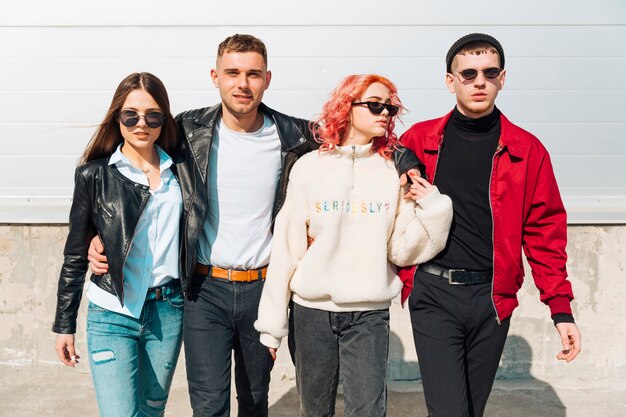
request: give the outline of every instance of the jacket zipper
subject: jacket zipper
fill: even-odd
[[[183,264],[183,253],[188,254],[186,250],[187,244],[188,223],[187,223],[193,202],[195,194],[195,171],[194,171],[193,182],[193,186],[191,195],[190,202],[187,209],[185,209],[185,195],[181,184],[181,191],[183,199],[182,220],[183,218],[182,230],[180,242],[179,253],[179,278],[182,285],[183,277],[186,273],[186,264],[187,263]],[[180,182],[180,176],[177,169],[173,171],[175,178]],[[182,287],[183,296],[186,296],[186,288]]]
[[[441,154],[442,147],[443,143],[443,135],[441,135],[440,138],[437,151],[437,156],[433,172],[432,184],[434,185],[435,178],[439,161]]]
[[[440,135],[437,151],[437,155],[434,167],[431,183],[434,185],[437,169],[441,153],[443,142],[443,135],[444,134]],[[414,281],[415,280],[416,274],[419,269],[419,264],[415,269],[413,277]],[[407,177],[407,181],[411,181],[408,179]]]
[[[184,234],[185,238],[184,240],[184,244],[186,252],[186,258],[184,268],[187,282],[186,288],[183,289],[183,295],[186,297],[189,293],[189,289],[191,286],[191,281],[193,278],[193,271],[187,266],[194,266],[189,264],[190,258],[190,250],[188,244],[190,240],[189,235],[189,219],[194,206],[197,192],[196,187],[196,176],[195,167],[192,167],[193,177],[193,185],[192,196],[191,196],[189,209],[185,223]],[[197,241],[196,243],[196,257],[197,255]],[[207,212],[209,210],[207,202]]]
[[[132,237],[126,249],[123,260],[121,273],[122,283],[121,292],[122,290],[121,299],[121,304],[124,308],[124,300],[123,302],[124,295],[124,265],[125,265],[135,236],[135,232],[138,222],[136,222],[132,233]],[[140,217],[143,212],[149,199],[149,195],[148,197],[142,205],[140,213]],[[147,186],[142,186],[144,192],[150,188]]]
[[[495,226],[493,213],[492,198],[492,179],[494,168],[495,159],[500,152],[503,148],[500,140],[494,154],[492,158],[491,168],[489,180],[489,202],[490,212],[492,223],[492,275],[491,292],[490,296],[492,305],[494,309],[498,325],[501,325],[501,321],[495,304],[494,297],[495,268]]]
[[[354,145],[352,145],[351,161],[352,167],[352,190],[354,190],[355,184],[355,171],[356,151],[356,146]]]
[[[100,196],[97,197],[97,202],[99,206],[106,215],[111,219],[114,217],[112,213],[110,211],[105,205]]]

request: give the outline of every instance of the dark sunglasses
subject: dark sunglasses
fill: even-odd
[[[382,113],[384,109],[387,109],[389,116],[392,117],[396,115],[399,110],[399,106],[394,105],[386,103],[371,101],[364,102],[356,102],[352,103],[352,106],[359,105],[366,105],[371,113],[375,115],[378,115]]]
[[[163,113],[154,111],[155,112],[150,112],[140,116],[137,112],[129,110],[124,111],[120,112],[119,119],[122,124],[127,127],[131,127],[136,126],[139,122],[140,118],[144,118],[146,125],[151,128],[156,128],[160,127],[164,124],[165,120],[165,116]]]
[[[479,72],[482,72],[485,78],[490,79],[495,79],[501,74],[502,70],[496,67],[487,68],[482,70],[472,69],[466,69],[458,73],[463,79],[467,81],[474,80],[477,76]]]

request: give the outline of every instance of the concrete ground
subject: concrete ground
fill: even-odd
[[[486,412],[488,417],[590,417],[626,417],[626,381],[555,380],[550,383],[532,379],[496,381]],[[51,365],[47,367],[0,367],[0,417],[85,417],[98,415],[90,374],[86,369],[67,369]],[[389,386],[388,417],[427,416],[421,386],[418,382],[392,382]],[[274,372],[270,393],[270,417],[294,417],[298,415],[298,401],[293,378],[284,372]],[[180,367],[175,378],[166,411],[168,417],[191,416],[184,375],[184,367]],[[339,394],[336,416],[343,417],[343,400]],[[233,394],[233,410],[237,410]]]

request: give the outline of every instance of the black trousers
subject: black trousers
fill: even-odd
[[[426,404],[430,417],[482,417],[490,393],[505,343],[510,323],[509,318],[498,324],[495,311],[491,300],[491,284],[465,285],[450,285],[446,279],[418,270],[409,302],[409,306],[414,338],[421,374]]]
[[[185,299],[184,312],[184,327],[183,331],[189,394],[194,417],[230,417],[231,369],[231,356],[234,352],[236,386],[239,417],[268,417],[268,394],[271,371],[274,363],[267,348],[260,343],[260,334],[252,325],[257,318],[258,307],[264,281],[234,282],[195,274],[193,279],[190,299]]]

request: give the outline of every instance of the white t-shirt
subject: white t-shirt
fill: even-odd
[[[218,122],[210,149],[208,183],[209,207],[208,216],[198,242],[198,263],[230,269],[255,269],[268,265],[272,235],[272,214],[281,168],[281,144],[276,127],[272,120],[265,115],[263,125],[259,130],[249,133],[235,132],[227,128],[220,118]]]

